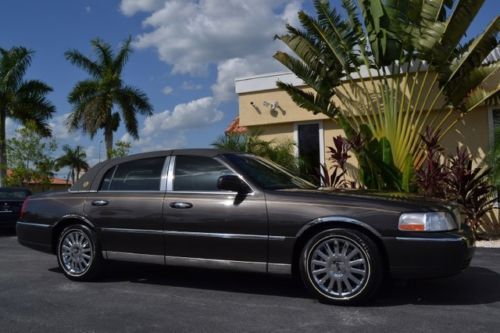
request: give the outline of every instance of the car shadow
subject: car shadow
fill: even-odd
[[[197,289],[206,289],[242,293],[267,295],[296,298],[312,298],[298,279],[282,276],[276,276],[263,274],[167,266],[120,262],[109,262],[106,266],[105,274],[98,282],[105,283],[128,281],[133,283],[150,284]],[[465,305],[486,304],[500,301],[500,274],[486,268],[472,266],[457,276],[446,278],[422,280],[400,281],[389,281],[384,284],[379,294],[367,307],[388,307],[408,304],[425,305]],[[54,272],[62,272],[57,268],[49,269]]]
[[[9,237],[16,236],[16,230],[13,226],[12,228],[0,228],[0,237]]]

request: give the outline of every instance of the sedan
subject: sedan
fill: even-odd
[[[23,204],[26,198],[31,195],[31,191],[24,188],[5,187],[0,189],[0,228],[15,228],[16,222],[18,220],[20,211]]]
[[[105,161],[91,169],[67,192],[33,195],[24,206],[17,224],[18,241],[25,246],[55,254],[61,269],[68,278],[78,281],[96,279],[102,271],[104,263],[109,260],[141,261],[166,265],[193,266],[203,268],[217,268],[299,276],[310,291],[321,301],[337,304],[352,304],[366,302],[378,291],[383,279],[389,277],[409,279],[448,276],[458,273],[469,265],[474,251],[473,236],[464,224],[456,207],[448,203],[405,194],[362,191],[333,191],[323,189],[293,175],[278,165],[254,155],[209,149],[193,149],[151,152]]]

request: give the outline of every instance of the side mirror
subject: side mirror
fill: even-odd
[[[226,175],[218,178],[217,184],[217,188],[220,190],[224,190],[229,191],[236,192],[240,194],[245,194],[251,192],[251,190],[246,183],[243,182],[238,176],[232,175]]]

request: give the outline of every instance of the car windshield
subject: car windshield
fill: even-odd
[[[225,157],[254,181],[263,188],[268,190],[287,189],[292,189],[296,188],[301,189],[316,189],[316,186],[298,177],[293,175],[285,169],[277,164],[268,160],[256,156],[243,154],[227,154]]]
[[[27,191],[23,190],[9,189],[0,189],[0,200],[24,200],[28,195]]]

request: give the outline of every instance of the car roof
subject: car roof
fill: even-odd
[[[238,152],[233,152],[219,149],[203,148],[199,148],[197,149],[179,149],[155,151],[148,152],[129,155],[124,157],[113,158],[99,163],[90,169],[71,187],[70,191],[89,191],[95,178],[115,165],[125,162],[146,158],[150,158],[167,156],[178,155],[194,155],[199,156],[214,157],[222,154],[226,154],[230,153],[234,154],[238,154]]]

